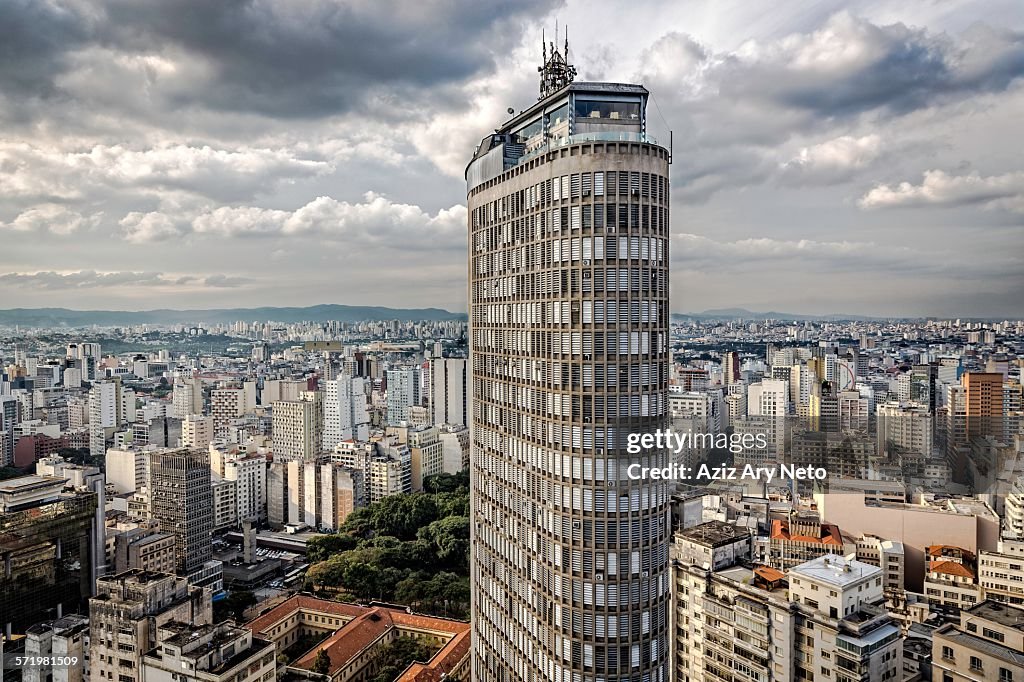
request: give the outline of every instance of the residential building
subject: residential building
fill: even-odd
[[[467,358],[449,358],[437,357],[430,359],[430,393],[429,397],[430,415],[430,424],[437,425],[447,424],[468,426],[468,396],[469,392]]]
[[[484,138],[466,170],[469,221],[470,379],[473,400],[472,461],[474,482],[472,564],[474,679],[667,679],[668,671],[667,557],[670,542],[668,481],[632,480],[627,474],[628,463],[661,468],[670,462],[662,450],[638,457],[625,453],[625,433],[649,433],[668,427],[668,323],[669,151],[646,137],[647,90],[639,85],[571,82],[575,73],[562,52],[552,49],[542,68],[541,98]],[[619,622],[631,628],[629,640],[606,639]],[[615,535],[601,530],[632,529]]]
[[[932,635],[932,682],[975,682],[983,680],[995,682],[1020,682],[1024,675],[1024,608],[988,601],[984,601],[960,613],[960,623],[948,623],[938,628]]]

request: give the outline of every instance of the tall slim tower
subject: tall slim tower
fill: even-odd
[[[669,152],[646,136],[647,90],[639,85],[573,82],[576,72],[553,44],[541,69],[541,98],[484,139],[466,170],[469,216],[469,288],[471,339],[472,518],[473,679],[500,682],[554,680],[574,681],[662,682],[668,679],[668,601],[669,490],[665,481],[631,480],[628,465],[666,466],[669,458],[663,450],[628,455],[626,436],[667,427],[668,323]]]

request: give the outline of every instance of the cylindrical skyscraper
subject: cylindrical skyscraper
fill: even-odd
[[[668,678],[668,605],[669,483],[658,480],[631,480],[628,465],[667,466],[665,452],[626,453],[626,436],[666,428],[668,407],[668,324],[669,152],[646,136],[647,90],[638,85],[572,82],[576,72],[553,46],[541,70],[541,99],[483,140],[467,170],[469,218],[469,290],[471,337],[473,676],[474,681],[665,682]]]

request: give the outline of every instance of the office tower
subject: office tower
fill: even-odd
[[[420,404],[420,367],[404,367],[387,370],[387,424],[398,424],[409,420],[409,407]]]
[[[922,404],[901,404],[896,401],[878,405],[876,409],[878,455],[901,454],[914,454],[923,458],[930,456],[932,448],[934,419],[927,406]]]
[[[1020,654],[1024,649],[1024,608],[988,601],[984,601],[960,613],[960,623],[946,623],[934,631],[932,638],[932,679],[936,682],[961,682],[977,680],[989,680],[1001,682],[1014,682],[1024,678],[1024,657]]]
[[[208,455],[200,451],[183,449],[172,451],[161,451],[149,453],[149,485],[151,497],[151,513],[153,520],[157,521],[161,531],[174,536],[176,549],[176,569],[180,575],[187,575],[200,569],[204,563],[212,559],[211,535],[213,528],[213,511],[211,487],[211,474]]]
[[[366,390],[366,380],[360,377],[351,377],[345,373],[338,377],[324,382],[323,408],[324,412],[323,450],[332,450],[340,442],[346,440],[366,441],[369,436],[369,415]]]
[[[973,437],[990,435],[1002,439],[1003,411],[1003,375],[998,373],[988,373],[968,372],[961,377],[964,394],[966,413],[965,431],[967,440]]]
[[[212,416],[197,414],[189,414],[184,417],[181,427],[181,446],[187,448],[205,449],[214,439],[214,420]]]
[[[832,383],[827,381],[814,381],[811,387],[808,408],[808,427],[813,430],[826,431],[839,431],[839,405],[838,396]]]
[[[140,682],[143,654],[157,647],[159,626],[173,622],[188,623],[197,628],[210,623],[212,619],[211,595],[202,588],[190,586],[184,577],[134,569],[97,580],[96,596],[89,600],[89,679],[122,682]]]
[[[90,453],[91,457],[102,457],[106,451],[106,438],[118,427],[126,422],[125,390],[123,391],[120,379],[115,378],[94,383],[89,393],[89,409]],[[132,394],[132,411],[134,414],[134,394]]]
[[[173,416],[179,419],[185,419],[190,415],[203,413],[203,399],[202,380],[197,376],[179,376],[174,383],[172,393],[172,400]]]
[[[723,367],[723,383],[727,386],[741,381],[740,366],[740,359],[738,353],[730,351],[724,354],[722,363]]]
[[[22,633],[33,624],[79,611],[91,593],[97,563],[102,561],[101,523],[97,523],[98,495],[92,491],[63,492],[64,478],[37,476],[25,476],[0,481],[0,624],[2,634]]]
[[[474,679],[494,681],[571,679],[664,680],[668,677],[668,593],[669,483],[628,478],[628,464],[666,467],[669,455],[660,449],[630,457],[625,450],[627,433],[649,433],[667,427],[669,152],[645,136],[647,90],[637,85],[572,82],[575,71],[553,47],[542,68],[541,99],[483,139],[466,171],[468,191],[472,424],[472,558]]]
[[[436,425],[450,424],[467,426],[467,360],[463,358],[437,358],[430,359],[430,423]]]
[[[322,399],[323,394],[316,391],[302,391],[299,400],[291,401],[275,401],[272,406],[272,426],[273,450],[276,458],[293,459],[306,459],[316,456],[322,451],[324,418]]]

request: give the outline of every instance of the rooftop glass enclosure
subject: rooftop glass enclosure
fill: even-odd
[[[504,126],[483,139],[465,173],[469,191],[513,166],[548,150],[576,142],[606,140],[610,141],[655,142],[647,138],[645,113],[648,91],[640,85],[596,83],[573,83],[508,120]]]

